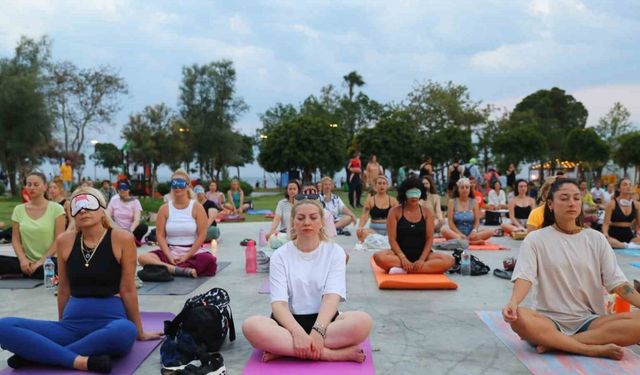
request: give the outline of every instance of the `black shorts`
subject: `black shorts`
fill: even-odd
[[[631,227],[622,227],[610,226],[608,232],[608,236],[612,237],[621,242],[627,243],[631,242],[634,237]]]
[[[307,334],[310,334],[313,326],[317,319],[318,314],[299,314],[301,315],[292,314],[297,323],[304,329]],[[331,321],[332,323],[340,315],[338,311],[334,316]],[[277,322],[281,327],[282,325],[275,318],[273,314],[271,314],[270,318]]]

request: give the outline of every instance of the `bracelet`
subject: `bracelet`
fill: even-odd
[[[326,328],[321,325],[320,323],[316,322],[311,329],[319,333],[324,340],[325,338]]]

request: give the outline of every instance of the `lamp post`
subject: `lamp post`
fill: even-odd
[[[94,139],[90,141],[94,148],[93,158],[94,166],[94,181],[97,181],[97,176],[96,157],[96,145],[99,144],[99,141],[95,139]]]

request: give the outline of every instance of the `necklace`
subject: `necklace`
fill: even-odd
[[[555,229],[565,234],[567,234],[571,235],[576,234],[582,231],[582,228],[579,227],[568,231],[561,228],[556,224],[554,223],[553,225]]]
[[[105,237],[108,230],[105,230],[96,244],[93,248],[88,247],[87,245],[85,249],[85,243],[83,238],[83,234],[81,232],[81,252],[85,261],[85,267],[89,267],[89,264],[95,254],[97,249]]]

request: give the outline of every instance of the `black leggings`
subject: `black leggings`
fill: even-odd
[[[43,266],[41,266],[30,276],[23,273],[20,267],[20,263],[17,257],[7,256],[0,255],[0,276],[9,275],[18,275],[22,274],[26,277],[36,279],[44,279]],[[57,273],[57,257],[52,257],[53,262],[56,266],[56,275]]]
[[[141,242],[144,236],[147,232],[148,230],[148,226],[145,224],[140,224],[134,229],[133,233],[134,237],[140,242]]]
[[[307,334],[310,334],[313,326],[317,319],[318,314],[302,314],[300,315],[292,314],[297,323],[304,329]],[[331,321],[332,323],[340,315],[338,311],[334,316]],[[278,325],[282,326],[275,318],[272,313],[270,318],[274,320],[278,323]]]
[[[612,237],[621,242],[627,243],[631,242],[634,237],[633,231],[632,231],[631,227],[622,227],[610,226],[608,232],[608,236]]]
[[[349,185],[349,202],[352,207],[360,206],[361,195],[362,191],[361,180],[360,174],[354,174]]]

